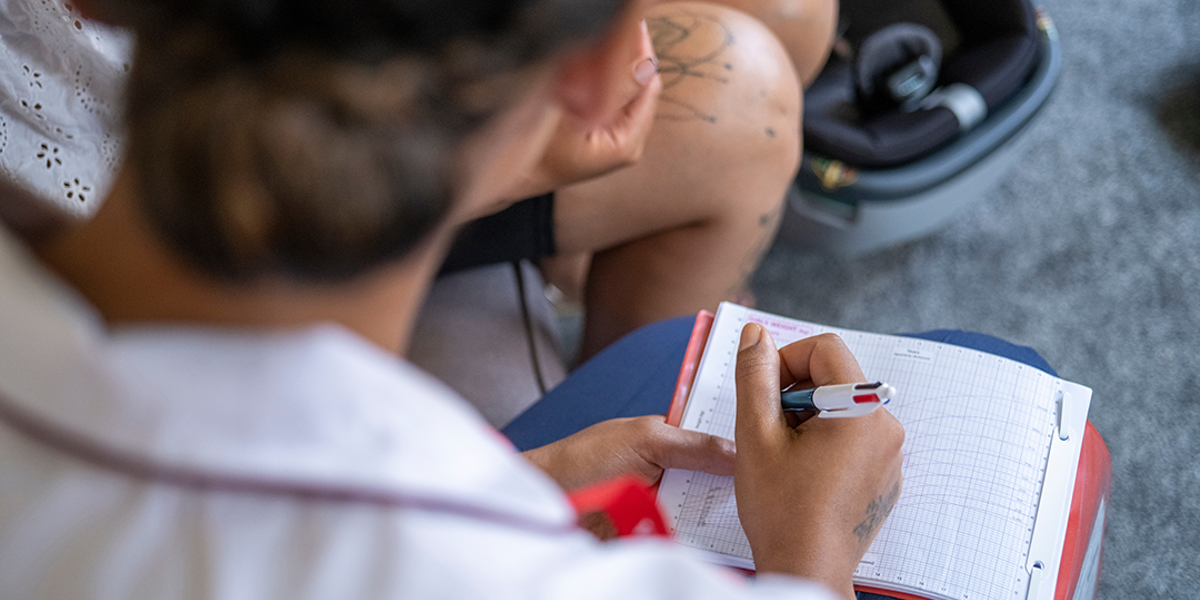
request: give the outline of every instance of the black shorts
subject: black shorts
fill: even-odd
[[[554,201],[553,192],[519,201],[501,212],[472,221],[463,227],[456,238],[439,272],[439,276],[466,269],[498,263],[535,259],[555,254],[553,207]]]

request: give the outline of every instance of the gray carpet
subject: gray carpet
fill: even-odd
[[[1064,52],[1064,66],[1058,89],[1032,129],[1033,144],[1004,183],[970,207],[945,230],[924,239],[855,259],[836,258],[778,245],[768,255],[753,285],[762,309],[838,326],[889,333],[957,327],[992,334],[1039,350],[1064,377],[1095,389],[1090,419],[1106,441],[1113,460],[1114,486],[1105,539],[1100,595],[1108,599],[1200,598],[1200,323],[1200,3],[1195,0],[1048,0],[1043,4],[1058,26]]]

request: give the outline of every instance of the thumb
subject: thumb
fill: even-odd
[[[786,423],[780,405],[780,358],[771,335],[758,324],[751,323],[743,327],[736,362],[736,384],[737,406],[735,437],[739,443],[748,446],[766,442],[779,435],[786,429]]]
[[[639,30],[639,37],[637,45],[637,52],[634,63],[634,79],[640,88],[647,86],[658,73],[658,62],[646,21],[641,20]]]
[[[638,38],[634,44],[628,75],[623,76],[615,89],[620,90],[617,109],[628,111],[630,106],[651,95],[652,85],[658,77],[658,62],[646,23],[643,19],[638,29]]]

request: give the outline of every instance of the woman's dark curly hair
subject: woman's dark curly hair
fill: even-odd
[[[515,98],[530,67],[566,45],[596,35],[620,8],[620,0],[92,0],[103,17],[134,29],[139,43],[126,99],[131,151],[144,209],[159,234],[196,265],[225,279],[248,280],[269,274],[313,281],[345,279],[408,252],[444,217],[456,192],[455,152],[462,140]]]

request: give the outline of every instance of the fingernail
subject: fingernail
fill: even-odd
[[[634,75],[635,79],[640,85],[645,86],[649,84],[657,74],[657,65],[653,59],[647,58],[637,64],[634,69]]]
[[[744,327],[740,338],[739,351],[744,350],[758,344],[761,338],[762,332],[762,327],[754,323],[750,323]]]

